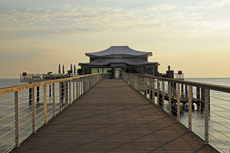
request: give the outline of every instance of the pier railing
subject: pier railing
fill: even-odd
[[[20,74],[20,82],[39,82],[49,80],[59,79],[63,78],[74,77],[78,76],[78,74],[68,74],[70,75],[66,74],[25,74],[27,75]]]
[[[188,130],[193,132],[205,141],[206,144],[209,144],[221,152],[229,153],[230,147],[230,87],[195,82],[185,81],[178,79],[172,79],[159,77],[147,76],[135,74],[123,73],[123,80],[130,84],[134,88],[145,96],[153,103],[157,105],[178,121],[188,128]]]
[[[28,84],[5,88],[0,88],[0,152],[7,152],[11,151],[15,147],[19,147],[21,142],[25,140],[29,136],[34,133],[42,126],[47,123],[50,119],[54,117],[64,109],[70,105],[71,105],[73,101],[83,94],[103,78],[105,74],[101,73],[86,75],[74,77],[52,80],[41,82]]]

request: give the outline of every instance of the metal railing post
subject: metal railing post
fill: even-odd
[[[15,93],[14,91],[15,105],[15,145],[16,147],[20,147],[19,134],[19,93],[17,90]]]
[[[155,79],[153,77],[152,82],[152,103],[155,103]]]
[[[64,81],[64,95],[65,103],[65,107],[69,106],[68,105],[67,96],[67,83],[68,82]]]
[[[160,83],[158,79],[157,81],[157,104],[159,107],[160,101],[159,93],[160,91]]]
[[[164,111],[164,96],[165,92],[164,81],[162,81],[162,108]]]
[[[209,89],[205,89],[205,144],[208,144],[209,142]]]
[[[148,86],[147,81],[147,77],[145,77],[145,96],[147,99],[147,92]]]
[[[87,78],[89,78],[89,90],[91,87],[91,75]]]
[[[32,101],[31,99],[32,105],[32,127],[33,133],[36,133],[36,116],[35,101],[35,89],[34,88],[30,89],[32,90],[31,94],[32,92]]]
[[[75,91],[76,79],[74,79],[73,82],[73,101],[76,99],[76,95],[75,97],[76,92]]]
[[[43,94],[44,98],[43,96],[44,100],[44,124],[47,124],[47,107],[46,94],[46,85],[43,85]]]
[[[180,85],[181,84],[177,83],[177,122],[180,122]]]
[[[81,95],[82,91],[82,78],[80,78],[79,81],[79,97]]]
[[[147,87],[148,89],[147,84],[147,77],[145,77],[145,90],[144,88],[145,92],[145,97],[147,97]]]
[[[78,90],[79,86],[78,77],[76,80],[76,99],[78,98],[78,94],[79,88]]]
[[[71,80],[69,80],[69,93],[68,91],[69,95],[69,103],[71,106],[72,103],[72,101],[71,98],[72,100],[71,95],[72,97],[71,88]]]
[[[87,79],[87,90],[88,92],[89,88],[90,84],[89,86],[90,80],[90,76],[88,76]],[[103,77],[102,78],[102,73],[101,76],[101,81]]]
[[[144,76],[142,78],[143,86],[144,96],[145,94],[145,77]]]
[[[59,110],[61,113],[62,109],[62,102],[63,104],[62,99],[62,86],[60,81],[59,84]]]
[[[135,90],[139,91],[139,76],[136,76],[136,87],[137,89]]]
[[[189,86],[189,110],[188,123],[188,127],[189,131],[192,131],[192,86]]]
[[[55,110],[56,106],[55,99],[55,84],[53,82],[52,85],[53,95],[52,93],[53,97],[53,117],[57,116],[56,115]]]
[[[149,92],[149,98],[147,99],[150,99],[150,78],[147,78],[147,91],[146,96],[147,96]]]
[[[82,95],[84,92],[84,87],[85,83],[84,82],[84,76],[82,79]],[[99,81],[99,75],[98,73],[97,78]]]
[[[85,89],[85,77],[83,77],[82,80],[82,95],[84,93]],[[99,81],[99,73],[98,75],[98,83]]]
[[[171,90],[172,86],[172,84],[169,80],[168,85],[168,89],[169,103],[169,115],[172,115],[171,104],[172,92],[172,88]]]

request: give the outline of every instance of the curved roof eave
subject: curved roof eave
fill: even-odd
[[[121,55],[136,56],[152,56],[152,52],[145,52],[134,50],[130,48],[127,46],[111,46],[111,47],[105,50],[97,52],[89,53],[85,53],[86,56],[91,57],[109,56],[111,55],[115,56],[113,55]]]
[[[114,63],[124,63],[128,65],[134,66],[143,65],[157,65],[155,64],[159,65],[159,63],[157,62],[149,62],[138,59],[139,60],[135,59],[136,60],[130,59],[115,59],[117,60],[113,59],[112,60],[110,59],[111,60],[104,59],[100,59],[89,63],[79,63],[79,66],[104,66]]]

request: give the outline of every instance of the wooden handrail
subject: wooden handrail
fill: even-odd
[[[99,74],[101,73],[97,73],[93,74],[83,75],[79,76],[66,78],[51,80],[45,81],[34,83],[23,85],[14,86],[5,88],[0,88],[0,95],[14,92],[27,89],[32,88],[39,86],[55,83],[67,81],[76,79],[90,76]]]

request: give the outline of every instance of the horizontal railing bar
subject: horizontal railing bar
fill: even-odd
[[[18,133],[20,134],[27,130],[29,128],[31,128],[31,131],[32,133],[32,129],[31,126],[32,128],[32,124],[30,124],[30,125]]]
[[[99,74],[100,73],[97,73],[93,74],[83,75],[79,76],[66,78],[62,79],[59,79],[44,81],[36,83],[34,83],[23,85],[14,86],[5,88],[0,88],[0,95],[10,93],[17,91],[23,90],[36,87],[39,86],[50,84],[55,83],[67,81],[77,79],[82,78],[93,75]]]
[[[7,110],[11,108],[15,107],[14,104],[13,106],[5,108],[1,110],[0,109],[0,113],[3,111]]]
[[[230,127],[228,127],[214,120],[210,118],[210,121],[214,122],[228,129],[229,131],[230,129]]]
[[[33,112],[30,112],[20,117],[19,120],[31,114]]]
[[[209,143],[213,144],[211,138],[210,140],[209,135],[215,138],[211,133],[210,129],[216,132],[221,136],[220,141],[216,138],[220,143],[229,147],[229,145],[225,139],[229,140],[230,136],[224,131],[219,130],[219,127],[229,129],[228,124],[222,123],[222,119],[228,120],[230,120],[228,116],[215,111],[211,106],[217,107],[217,108],[225,111],[226,112],[230,110],[224,106],[220,106],[215,103],[211,103],[213,98],[224,101],[229,103],[230,100],[216,97],[211,95],[213,92],[218,91],[224,93],[230,93],[230,87],[226,86],[195,82],[166,78],[145,75],[137,74],[123,73],[123,80],[132,86],[142,94],[152,96],[154,100],[157,96],[158,101],[160,98],[161,105],[164,110],[164,96],[168,93],[168,108],[167,113],[176,119],[180,118],[180,112],[184,113],[189,111],[188,118],[184,118],[179,122],[182,124],[194,133],[204,140],[205,144],[209,144]],[[212,120],[212,116],[216,115],[221,118],[220,122]],[[212,121],[218,124],[218,128],[210,126],[209,125]],[[186,102],[190,106],[185,106],[180,110],[181,103],[185,104]],[[172,99],[176,100],[177,100],[177,105],[172,105]],[[198,111],[198,114],[192,114],[193,109]],[[196,103],[196,108],[191,107],[193,103]],[[159,92],[160,89],[160,97],[155,93]],[[152,94],[146,92],[151,90]],[[154,104],[159,104],[152,100]],[[220,147],[215,146],[220,150]],[[184,99],[183,97],[188,97]],[[137,89],[136,88],[136,83],[137,85]],[[160,84],[160,87],[157,86]]]
[[[9,131],[3,135],[1,135],[0,139],[4,137],[15,130],[15,128],[13,128],[13,129]],[[1,147],[1,146],[0,145],[0,147]]]
[[[210,135],[217,140],[226,146],[230,147],[228,146],[230,145],[228,145],[222,141],[220,140],[216,137],[211,134],[208,135]],[[211,144],[213,144],[212,142]]]
[[[24,141],[31,133],[35,133],[37,129],[43,126],[45,123],[40,121],[45,118],[42,113],[46,112],[48,119],[53,118],[53,113],[58,114],[64,109],[71,104],[73,100],[77,98],[88,90],[94,85],[101,80],[104,73],[95,73],[97,74],[92,74],[72,77],[64,78],[53,80],[44,80],[40,82],[35,82],[30,84],[15,86],[4,88],[0,88],[0,95],[16,92],[32,88],[33,92],[36,88],[35,87],[44,87],[49,84],[50,85],[55,83],[59,83],[59,87],[55,88],[49,87],[46,88],[54,92],[48,91],[44,92],[44,88],[31,93],[34,95],[27,100],[18,103],[23,107],[22,109],[0,119],[0,121],[9,118],[14,115],[24,111],[32,107],[33,106],[29,106],[25,107],[22,105],[31,101],[35,104],[35,98],[41,98],[38,104],[43,102],[44,104],[34,110],[37,113],[33,116],[36,116],[36,120],[28,126],[27,124],[31,123],[32,118],[27,118],[32,112],[27,113],[22,115],[19,119],[23,121],[20,125],[16,125],[13,129],[7,132],[0,136],[0,139],[7,136],[19,128],[25,127],[14,136],[3,144],[2,143],[0,147],[12,140],[15,139],[15,143],[13,144],[11,143],[9,148],[5,151],[9,150],[14,146],[19,148],[19,141]],[[9,123],[5,124],[1,129],[7,127],[18,120],[14,120]],[[69,87],[67,89],[65,83],[64,87],[60,86],[60,82],[68,82]],[[44,98],[53,99],[48,102],[53,104],[51,105],[46,105],[46,99]],[[25,97],[31,94],[24,94],[17,96],[18,98]],[[11,100],[18,100],[14,98],[10,99],[0,102],[0,103],[7,102]],[[15,106],[10,106],[11,107],[5,108],[1,111],[9,110]],[[36,92],[44,93],[35,97]],[[54,104],[54,97],[58,99],[56,104]],[[90,84],[90,78],[94,78],[92,84]],[[46,106],[48,111],[42,110]],[[54,105],[58,106],[56,108],[52,108]],[[60,97],[63,97],[63,103],[60,98]],[[62,103],[65,104],[64,106],[59,105]],[[19,140],[19,134],[21,134],[21,138]],[[76,82],[76,91],[74,88]],[[47,95],[51,93],[50,97]],[[76,92],[76,98],[75,95],[75,90]],[[27,135],[25,133],[28,131]],[[73,87],[73,91],[71,90]],[[61,91],[64,90],[64,92]],[[65,92],[68,91],[68,93]]]
[[[15,121],[14,119],[13,121],[7,124],[0,128],[0,130],[1,130],[9,125],[14,123]]]
[[[9,100],[14,100],[16,98],[10,98],[12,99],[8,99],[1,101],[0,100],[0,104],[6,102],[11,101]]]
[[[30,137],[29,136],[32,132],[32,130],[30,131],[21,138],[20,139],[19,141],[23,142],[22,141],[23,139],[24,141],[26,137]]]
[[[13,113],[0,119],[0,121],[1,121],[11,116],[15,115],[15,113]]]
[[[210,127],[210,128],[221,134],[226,137],[230,139],[230,137],[227,135],[219,131],[211,126]]]
[[[32,120],[32,118],[29,119],[18,126],[20,127]]]
[[[143,76],[145,77],[157,79],[163,81],[169,81],[171,82],[178,83],[186,85],[195,86],[203,88],[205,88],[213,90],[225,92],[230,93],[230,87],[218,85],[209,84],[205,83],[194,82],[181,80],[175,79],[165,78],[161,77],[149,76]],[[136,74],[132,74],[130,75],[141,76],[137,74]]]
[[[0,146],[1,147],[6,144],[13,139],[14,139],[14,136],[12,137],[8,140],[6,141],[2,144]]]
[[[6,152],[10,151],[10,149],[12,149],[15,145],[17,143],[12,144],[10,147],[9,146],[6,150]],[[13,139],[13,138],[12,137],[12,139]]]

